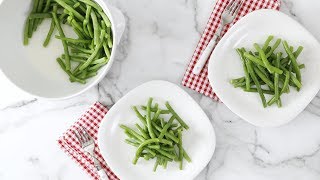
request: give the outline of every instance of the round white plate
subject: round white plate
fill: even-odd
[[[285,124],[297,116],[311,101],[320,89],[320,83],[319,79],[320,75],[320,46],[316,39],[303,27],[290,17],[278,11],[272,10],[261,10],[255,11],[240,19],[224,36],[216,47],[210,58],[208,78],[212,87],[224,104],[232,111],[238,115],[243,119],[254,125],[263,127],[268,126],[277,126]],[[245,76],[242,67],[242,63],[235,50],[238,47],[244,47],[247,49],[253,49],[253,43],[263,44],[268,35],[273,35],[277,38],[281,38],[288,41],[288,43],[296,48],[301,45],[305,48],[298,58],[298,63],[304,63],[306,68],[301,70],[302,76],[302,82],[303,86],[299,93],[291,87],[291,92],[281,96],[283,107],[281,108],[274,106],[263,108],[259,95],[255,93],[247,93],[238,88],[235,88],[229,83],[230,79]],[[284,52],[281,44],[279,49]],[[266,95],[268,100],[271,96]]]
[[[216,140],[214,131],[209,119],[197,103],[184,91],[176,85],[165,81],[151,81],[140,86],[131,91],[116,103],[109,111],[102,121],[98,134],[98,144],[102,155],[115,174],[121,179],[133,179],[172,180],[182,179],[186,180],[195,178],[210,160],[214,152]],[[192,160],[192,163],[183,162],[183,170],[179,170],[179,163],[169,163],[166,171],[162,167],[158,167],[157,171],[153,173],[153,168],[155,160],[146,161],[141,157],[137,164],[133,166],[132,161],[135,155],[135,148],[125,143],[126,136],[123,131],[119,126],[121,123],[134,128],[134,124],[140,122],[131,108],[134,105],[145,105],[149,97],[154,97],[154,102],[158,102],[161,108],[165,108],[164,103],[168,101],[185,122],[190,126],[190,129],[183,132],[183,145]]]

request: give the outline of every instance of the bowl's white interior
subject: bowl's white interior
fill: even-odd
[[[55,30],[48,47],[44,48],[42,45],[50,26],[50,20],[45,20],[38,28],[29,41],[29,46],[23,46],[23,32],[25,20],[31,8],[31,0],[5,0],[0,6],[0,20],[1,24],[0,33],[0,68],[9,79],[20,88],[25,91],[36,96],[48,98],[62,98],[72,96],[81,93],[95,84],[104,76],[111,65],[112,57],[107,65],[102,68],[99,72],[99,75],[87,81],[87,84],[83,85],[78,83],[70,83],[68,75],[60,68],[56,60],[63,52],[63,48],[60,40],[55,39],[53,36],[58,34],[57,30]],[[67,36],[74,36],[74,32],[67,26],[63,26],[64,29]]]

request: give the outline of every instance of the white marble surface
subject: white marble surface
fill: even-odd
[[[214,4],[214,0],[141,0],[137,1],[123,0],[113,0],[112,2],[123,11],[126,17],[128,27],[125,33],[117,59],[111,71],[100,84],[81,96],[66,101],[50,101],[35,99],[24,94],[15,95],[13,100],[18,102],[13,104],[5,93],[15,91],[7,85],[5,87],[1,86],[0,121],[0,179],[7,180],[17,179],[48,180],[91,179],[83,171],[58,148],[56,140],[93,102],[100,101],[111,107],[121,96],[133,88],[144,82],[155,79],[161,79],[180,84],[183,75],[200,35],[203,30]],[[211,120],[217,134],[217,144],[216,151],[209,165],[198,175],[197,180],[215,179],[220,180],[231,180],[235,179],[252,180],[320,180],[320,93],[300,115],[292,122],[282,127],[276,128],[257,128],[243,121],[224,106],[192,91],[185,88],[197,102],[199,102]],[[281,9],[304,25],[316,38],[320,41],[320,26],[319,21],[320,11],[320,0],[283,0]],[[0,78],[2,85],[5,80]]]

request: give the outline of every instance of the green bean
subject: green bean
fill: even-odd
[[[268,51],[266,51],[268,47],[270,42],[271,42],[274,37],[275,36],[269,35],[263,46],[262,50],[266,52]]]
[[[268,71],[263,67],[259,65],[257,65],[257,67],[269,80],[270,77]]]
[[[107,58],[110,58],[111,54],[106,42],[103,42],[103,46],[105,54],[106,54]]]
[[[153,131],[156,137],[159,137],[160,133],[156,130],[154,131]]]
[[[161,149],[154,149],[162,155],[168,158],[173,160],[174,159],[177,157],[173,154],[169,153],[168,152]]]
[[[143,157],[145,160],[148,160],[153,157],[152,156],[151,154],[144,154]]]
[[[178,131],[178,135],[179,141],[178,145],[179,151],[179,156],[180,166],[180,170],[182,170],[183,160],[183,154],[184,154],[182,146],[182,136],[181,131]]]
[[[247,70],[245,62],[246,62],[246,61],[243,55],[244,50],[238,49],[236,50],[239,55],[241,60],[242,60],[243,68],[245,75],[246,89],[250,89],[250,80],[251,82],[249,74]]]
[[[28,37],[31,38],[33,33],[34,27],[34,21],[36,20],[30,20],[29,24],[28,25]],[[35,13],[37,10],[38,5],[39,1],[40,0],[33,0],[33,5],[32,5],[33,7],[31,11],[31,13]],[[27,19],[29,19],[28,17]]]
[[[66,62],[65,61],[66,70],[68,70],[69,72],[70,68],[70,60],[68,47],[66,41],[62,40],[62,42],[64,49],[64,53],[66,56],[65,60]],[[55,27],[56,26],[61,37],[65,37],[65,35],[60,25],[60,23],[57,17],[57,14],[54,12],[52,12],[52,16],[55,23]]]
[[[107,64],[108,61],[106,60],[108,59],[104,59],[107,61],[101,62],[103,63],[96,64],[90,67],[88,67],[88,70],[91,71],[96,71],[100,69],[100,68],[106,64]]]
[[[28,45],[29,41],[28,32],[29,34],[28,29],[29,31],[30,21],[28,17],[25,22],[24,33],[24,38],[23,43],[24,45]]]
[[[67,19],[70,25],[76,29],[83,34],[84,34],[84,30],[83,30],[81,25],[74,19],[73,18],[72,16],[69,16]]]
[[[36,12],[42,12],[43,2],[43,0],[39,0],[38,2],[38,6],[37,7]],[[40,19],[35,19],[34,22],[33,31],[36,31],[37,28],[41,22]]]
[[[280,103],[281,101],[280,100],[279,85],[279,74],[275,73],[274,83],[275,95],[274,95],[278,105],[279,108],[281,104]],[[282,53],[277,53],[277,57],[275,65],[278,69],[280,65],[280,59],[282,55]]]
[[[124,131],[127,136],[132,139],[133,139],[138,142],[141,143],[142,141],[137,138],[137,137],[133,135],[128,131],[126,130]]]
[[[89,22],[91,14],[92,7],[87,5],[86,4],[87,9],[86,7],[86,11],[85,20],[84,19],[83,23],[85,27]]]
[[[244,55],[247,59],[253,62],[266,68],[266,66],[262,61],[262,60],[246,52],[245,51]],[[280,69],[270,65],[269,68],[270,68],[275,72],[279,74],[281,74],[284,72]]]
[[[100,11],[101,12],[98,12],[101,16],[104,21],[106,26],[109,27],[111,27],[111,23],[109,19],[106,15],[106,14]]]
[[[264,94],[274,95],[274,92],[271,90],[267,90],[261,89]],[[248,90],[247,90],[244,88],[242,89],[246,92],[258,92],[257,88],[251,88]]]
[[[162,139],[161,140],[157,138],[152,138],[154,139],[150,139],[146,140],[140,144],[136,152],[136,155],[133,161],[133,164],[136,164],[139,158],[141,152],[143,151],[144,147],[145,146],[152,143],[156,143],[170,144],[170,143],[167,142],[166,140]],[[171,144],[172,145],[172,142]]]
[[[144,131],[143,128],[140,127],[139,124],[135,124],[135,125],[138,129],[142,135],[145,139],[149,139],[149,137],[147,133],[147,132]]]
[[[162,117],[160,120],[161,127],[163,128],[165,125],[164,119]]]
[[[71,56],[70,57],[70,61],[77,62],[81,63],[80,64],[85,62],[85,60],[80,58],[75,58]],[[61,58],[64,59],[65,59],[64,53],[62,56],[61,54]]]
[[[92,54],[94,50],[90,49],[86,49],[81,47],[77,45],[72,43],[73,42],[69,42],[68,45],[68,46],[78,50],[81,52],[88,54]],[[60,39],[64,39],[66,38],[62,38]],[[67,41],[66,39],[65,41]]]
[[[57,61],[62,69],[68,74],[71,80],[84,84],[86,83],[86,81],[78,78],[74,76],[73,75],[70,71],[66,69],[66,65],[64,64],[60,58],[57,58]]]
[[[92,1],[88,0],[79,0],[79,1],[84,3],[98,10],[99,11],[103,11],[101,7],[99,5]]]
[[[88,44],[86,43],[91,43],[91,40],[79,39],[75,39],[71,38],[63,37],[56,35],[55,37],[58,39],[73,43],[83,43]],[[91,52],[92,54],[92,51],[88,51]]]
[[[156,171],[159,164],[160,158],[157,158],[157,159],[154,165],[153,169],[154,173]]]
[[[78,3],[77,1],[73,6],[74,9],[78,8],[80,5],[79,1]]]
[[[261,99],[262,103],[263,103],[263,107],[266,107],[267,105],[265,97],[262,90],[259,82],[255,74],[252,66],[251,61],[247,61],[246,63],[248,71],[255,84]]]
[[[294,72],[296,73],[297,79],[301,85],[301,74],[300,70],[298,66],[298,64],[295,57],[291,51],[289,49],[287,41],[283,41],[283,43],[282,43],[285,50],[291,60],[293,67]]]
[[[88,79],[97,75],[99,73],[95,72],[90,72],[89,70],[89,72],[85,78],[86,79]]]
[[[187,153],[184,148],[182,148],[183,152],[183,156],[187,161],[188,162],[190,163],[192,161],[188,154]]]
[[[130,128],[124,125],[120,125],[121,128],[127,131],[132,134],[132,135],[138,139],[142,142],[145,141],[145,137],[144,139],[142,135],[141,137],[141,135]]]
[[[85,76],[86,77],[88,72],[87,71],[87,70],[79,72],[78,72],[75,74],[73,75],[76,77],[80,79],[81,79],[85,80]],[[75,82],[71,79],[70,80],[71,82]]]
[[[162,139],[165,134],[166,133],[168,129],[171,125],[174,120],[175,118],[176,120],[176,116],[174,115],[172,115],[168,122],[164,127],[161,132],[158,138],[161,139]]]
[[[159,150],[160,149],[160,145],[158,144],[156,145],[149,145],[148,148],[156,150]]]
[[[98,43],[100,44],[97,44],[94,51],[87,60],[79,69],[80,70],[82,70],[86,68],[90,65],[94,58],[96,56],[102,45],[103,39],[100,39],[102,40]]]
[[[97,18],[96,14],[92,11],[91,14],[92,24],[93,24],[94,42],[95,45],[99,43],[99,29],[98,25]]]
[[[105,62],[109,60],[105,57],[102,58],[98,59],[97,59],[91,62],[93,63],[90,63],[94,65],[95,64],[100,64]]]
[[[73,14],[75,14],[73,15],[81,21],[84,21],[84,17],[78,12],[73,8],[64,2],[64,0],[54,0],[64,8]]]
[[[85,53],[74,53],[70,55],[70,57],[75,58],[81,58],[86,59],[90,57],[90,55]]]
[[[301,46],[299,46],[295,52],[293,52],[293,55],[295,56],[296,60],[302,51],[303,49],[303,47]],[[289,56],[287,56],[287,57],[282,59],[281,61],[281,65],[284,65],[289,63],[290,61]]]
[[[49,43],[51,39],[51,37],[55,28],[55,23],[53,19],[51,21],[50,28],[44,42],[43,43],[43,47],[47,47],[47,46]]]
[[[67,17],[70,16],[66,13],[62,13],[59,17],[60,22],[63,24],[65,24],[67,21]]]
[[[245,82],[237,82],[239,83],[234,83],[233,85],[235,88],[240,87],[245,87]]]
[[[46,2],[45,6],[43,10],[44,13],[48,12],[50,7],[51,1],[52,0],[46,0]]]
[[[161,113],[159,114],[168,114],[171,112],[168,110],[161,110]],[[154,112],[154,113],[158,110],[154,108],[149,109],[152,111],[150,112]],[[146,110],[146,106],[141,106],[142,111],[143,110]]]
[[[273,54],[274,50],[278,47],[281,42],[281,39],[279,38],[272,47],[270,51],[266,54],[266,58],[268,58]]]
[[[158,119],[159,116],[161,112],[161,109],[158,109],[152,119],[152,121],[156,121],[154,120]]]
[[[107,37],[107,44],[109,48],[112,48],[113,44],[112,39],[110,36],[108,39]]]
[[[243,82],[246,80],[245,77],[241,77],[239,78],[238,78],[230,80],[231,85],[232,84],[236,83]]]
[[[165,136],[170,139],[176,143],[180,142],[179,141],[179,139],[177,138],[172,134],[168,132],[165,132],[164,135]],[[152,122],[152,124],[155,128],[157,131],[161,133],[163,129],[164,128],[159,127],[155,122]],[[157,137],[160,138],[160,135]]]
[[[41,19],[46,18],[50,18],[53,16],[49,13],[32,13],[29,15],[29,19]]]
[[[139,143],[131,141],[130,139],[125,139],[125,142],[130,145],[137,147],[139,146]]]
[[[141,122],[146,126],[147,126],[147,124],[145,118],[141,115],[136,106],[133,106],[132,108]]]
[[[305,64],[300,64],[299,67],[299,69],[301,69],[305,68]]]
[[[174,151],[175,150],[174,147],[163,147],[162,145],[161,149],[167,151]]]
[[[270,51],[271,50],[271,46],[268,46],[266,50],[264,52],[266,53]],[[259,55],[259,53],[256,54]]]
[[[161,154],[157,154],[154,156],[162,159],[163,159],[167,161],[172,162],[173,160]]]
[[[190,128],[189,127],[182,119],[174,110],[171,106],[168,101],[165,103],[165,104],[167,108],[171,113],[177,120],[186,130]]]
[[[87,24],[87,29],[91,38],[94,38],[94,34],[92,24],[90,23]],[[94,42],[94,41],[93,40],[93,42]]]
[[[169,161],[164,160],[163,167],[165,170],[167,167],[167,162]]]
[[[293,53],[296,59],[297,59],[301,52],[302,52],[303,48],[302,46],[299,46],[295,52]]]
[[[152,126],[151,114],[151,110],[150,110],[153,99],[154,98],[150,98],[148,99],[147,108],[147,116],[146,120],[149,134],[151,138],[155,138],[155,137]]]
[[[291,72],[290,75],[290,80],[297,86],[298,90],[302,87],[302,85],[300,81],[299,81],[297,77],[295,77]]]
[[[257,67],[253,67],[255,73],[259,76],[261,80],[265,82],[270,88],[272,90],[274,90],[274,86],[273,82],[270,81]]]
[[[274,73],[273,67],[269,62],[267,59],[266,55],[265,54],[258,44],[256,42],[254,45],[255,49],[259,52],[260,57],[263,63],[267,69],[270,73]]]

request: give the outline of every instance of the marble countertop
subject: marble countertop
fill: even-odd
[[[112,0],[113,4],[119,8],[126,15],[127,27],[116,60],[111,71],[98,86],[79,96],[68,100],[60,101],[49,101],[36,99],[22,93],[11,98],[2,95],[0,105],[0,179],[7,180],[18,179],[49,180],[90,179],[88,175],[84,172],[65,154],[59,148],[56,141],[61,134],[95,101],[100,101],[110,107],[125,94],[135,87],[150,80],[159,79],[170,81],[180,85],[182,77],[206,23],[214,4],[214,0],[141,0],[137,1],[123,0]],[[320,92],[308,106],[295,120],[284,126],[276,128],[257,128],[247,123],[234,114],[225,106],[186,88],[184,88],[203,108],[211,120],[217,134],[217,145],[215,153],[210,163],[198,176],[197,180],[215,179],[220,180],[242,179],[247,180],[299,180],[303,179],[314,180],[320,180]],[[320,25],[317,21],[320,14],[320,0],[283,0],[281,10],[298,21],[304,26],[320,41]],[[9,85],[0,91],[14,91],[14,89],[8,89]],[[0,76],[0,81],[5,82],[4,78]]]

